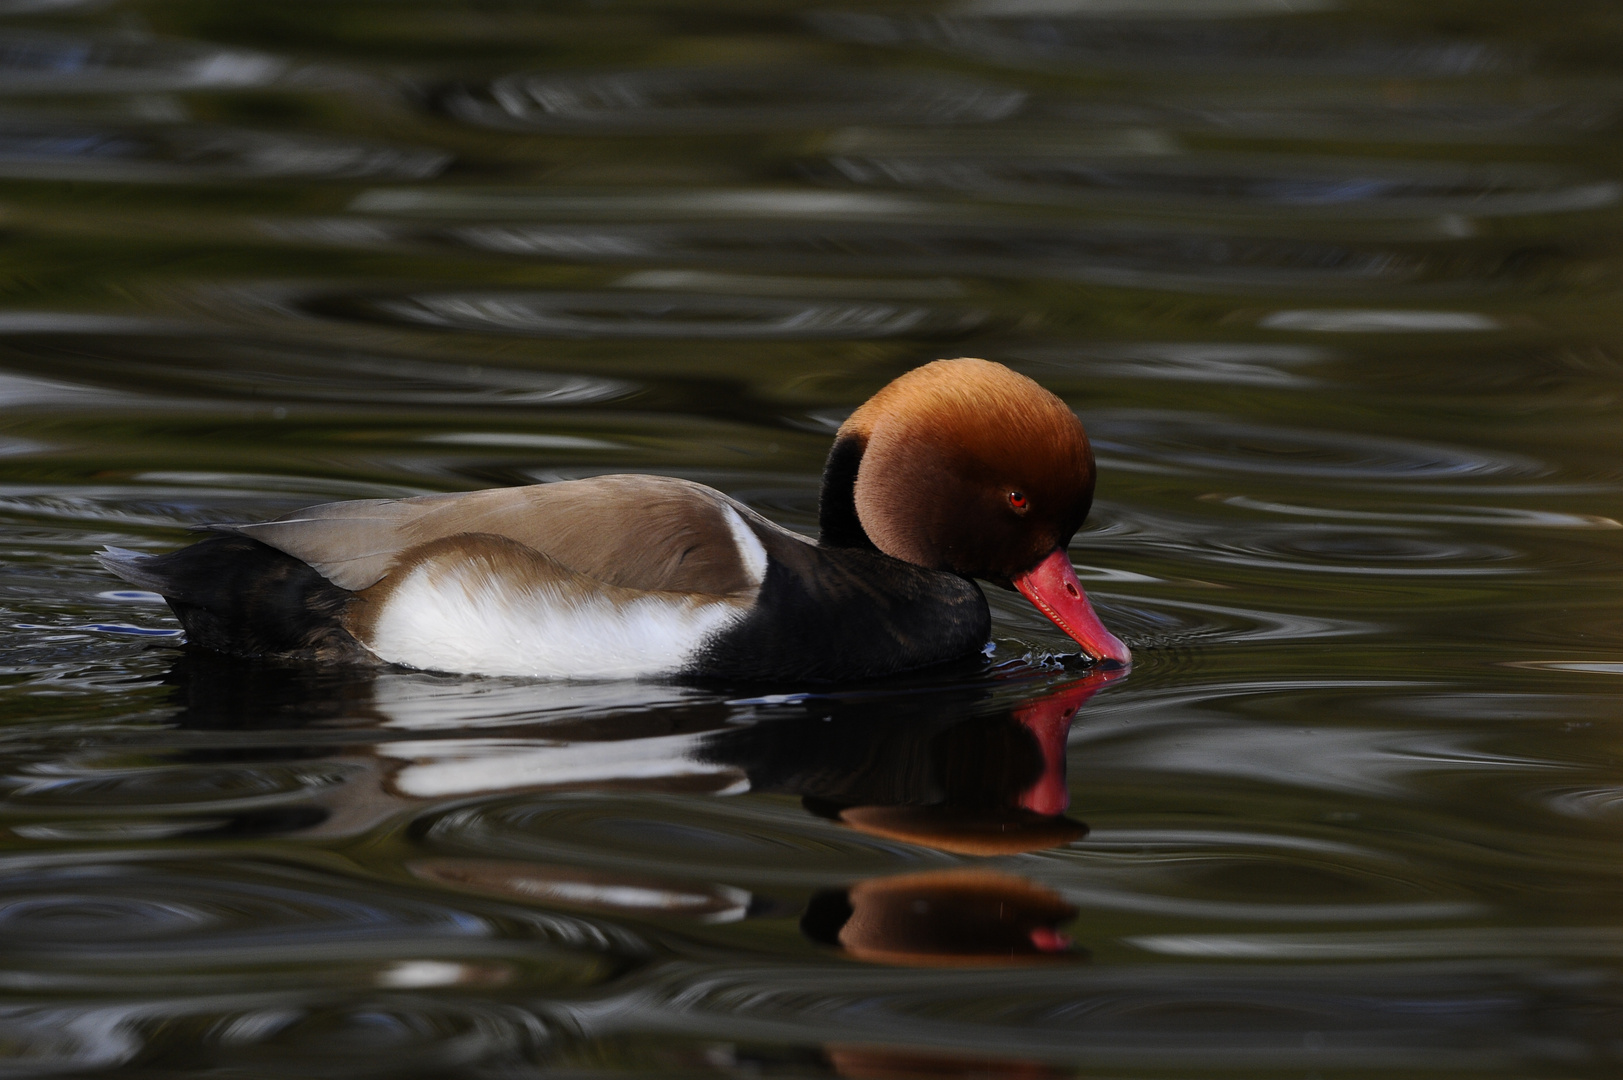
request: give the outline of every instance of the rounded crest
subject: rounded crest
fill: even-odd
[[[882,552],[918,565],[1007,584],[1069,541],[1088,514],[1094,485],[1093,457],[1081,422],[1062,401],[1030,379],[992,361],[964,358],[933,362],[896,378],[854,413],[842,427],[838,438],[855,438],[865,444],[854,485],[855,511],[865,533]]]

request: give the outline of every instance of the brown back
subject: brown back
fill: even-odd
[[[759,584],[741,558],[724,510],[729,507],[759,526],[763,520],[713,489],[681,479],[641,475],[608,475],[577,481],[390,500],[364,500],[312,506],[271,522],[231,527],[235,531],[300,559],[339,587],[355,592],[373,586],[416,547],[461,534],[504,536],[542,553],[570,570],[620,588],[728,596],[755,590]]]

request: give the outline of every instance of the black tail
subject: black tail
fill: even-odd
[[[153,557],[111,547],[96,556],[103,567],[124,580],[162,594],[186,630],[191,644],[240,657],[281,656],[330,662],[377,662],[343,627],[339,618],[353,594],[327,581],[304,562],[250,538],[232,533],[212,537],[175,552]]]

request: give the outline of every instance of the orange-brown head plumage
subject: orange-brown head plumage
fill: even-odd
[[[966,358],[929,363],[894,380],[856,411],[840,429],[834,455],[856,443],[861,452],[853,489],[853,509],[864,533],[882,552],[918,565],[1006,583],[1068,542],[1088,514],[1094,483],[1093,458],[1083,427],[1069,407],[1035,382],[997,363]]]

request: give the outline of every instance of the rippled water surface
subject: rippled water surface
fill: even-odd
[[[960,1077],[1614,1076],[1623,1064],[1623,497],[1623,8],[1597,0],[880,0],[223,3],[216,0],[9,0],[0,10],[0,1075]],[[199,523],[269,517],[307,504],[649,470],[711,483],[792,528],[813,532],[820,462],[842,417],[884,382],[922,361],[966,354],[1001,360],[1054,389],[1085,418],[1101,464],[1097,506],[1071,552],[1105,619],[1136,651],[1130,674],[1088,671],[1053,627],[1011,593],[993,595],[995,646],[980,670],[845,688],[568,684],[288,669],[186,652],[167,608],[97,569],[98,547],[171,550]]]

